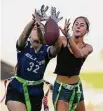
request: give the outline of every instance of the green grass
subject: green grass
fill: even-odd
[[[99,89],[103,89],[103,73],[97,73],[99,72],[95,73],[97,72],[93,73],[81,73],[80,75],[81,79],[82,79],[93,85],[93,87]]]

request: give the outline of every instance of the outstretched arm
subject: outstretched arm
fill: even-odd
[[[25,43],[27,40],[30,34],[32,29],[33,29],[35,21],[36,20],[31,20],[25,27],[19,38],[17,42],[18,47],[23,48],[25,47]]]
[[[51,46],[50,50],[50,54],[54,56],[56,56],[60,50],[62,45],[62,42],[60,37],[58,37],[58,39],[55,44]],[[51,16],[50,16],[57,24],[62,18],[63,20],[63,17],[59,17],[60,12],[55,10],[57,9],[55,7],[51,7]]]
[[[56,56],[59,51],[60,51],[62,44],[61,38],[59,37],[55,44],[53,46],[52,45],[50,49],[50,53],[52,56]]]
[[[73,53],[76,58],[80,58],[87,57],[93,50],[92,46],[88,44],[86,44],[83,48],[79,48],[75,42],[74,41],[73,37],[70,37],[69,33],[68,32],[69,24],[70,26],[69,20],[67,21],[66,19],[64,29],[60,28],[62,32],[65,36],[66,37],[69,44],[68,43],[69,47],[69,49],[70,47]]]
[[[37,31],[38,37],[39,40],[41,44],[46,44],[45,40],[44,40],[42,31],[40,27],[42,25],[44,25],[40,22],[43,21],[47,21],[49,17],[48,17],[46,13],[49,7],[44,5],[42,5],[40,10],[35,10],[35,14],[33,14],[33,17],[36,18]],[[43,29],[43,31],[44,31],[44,30]]]

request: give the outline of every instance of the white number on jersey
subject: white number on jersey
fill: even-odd
[[[34,70],[34,63],[32,62],[29,63],[29,68],[28,66],[27,71],[31,71],[35,73],[39,73],[37,72],[39,69],[39,65],[37,65],[35,66],[36,68]]]

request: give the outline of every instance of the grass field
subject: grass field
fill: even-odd
[[[94,88],[99,89],[103,89],[103,71],[102,73],[96,72],[98,73],[95,72],[93,73],[81,73],[80,75],[81,79],[82,79],[92,84]]]

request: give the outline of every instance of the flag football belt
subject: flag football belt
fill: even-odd
[[[56,83],[60,84],[58,91],[58,93],[56,97],[56,99],[54,105],[56,111],[56,106],[59,99],[60,93],[62,89],[63,86],[65,89],[72,90],[73,91],[71,97],[69,102],[68,100],[69,106],[69,111],[75,111],[76,108],[80,100],[81,96],[80,86],[79,86],[81,83],[80,79],[77,84],[73,85],[66,84],[59,82],[61,81],[56,80]],[[78,97],[77,103],[73,105],[73,101],[76,93],[77,93],[77,99]],[[78,91],[76,92],[75,93],[75,88],[78,88]]]
[[[28,87],[26,86],[34,85],[38,85],[44,82],[44,80],[43,79],[36,81],[29,81],[17,76],[14,77],[19,81],[19,82],[23,84],[23,88],[25,100],[27,108],[27,111],[31,111],[31,105],[29,96]]]

